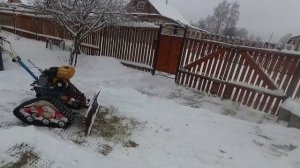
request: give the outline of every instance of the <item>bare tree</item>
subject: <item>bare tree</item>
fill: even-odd
[[[245,28],[237,28],[236,32],[235,30],[235,35],[233,36],[237,36],[243,38],[248,38],[248,33],[249,33],[247,29]]]
[[[239,13],[240,15],[239,9],[240,5],[236,2],[234,2],[231,6],[227,21],[226,20],[226,25],[223,31],[225,32],[222,32],[226,35],[227,35],[226,32],[227,31],[231,29],[231,31],[234,30],[236,30],[236,26],[238,22],[239,18]],[[233,33],[234,35],[234,32]]]
[[[221,33],[224,28],[226,25],[226,21],[228,21],[228,16],[230,12],[230,3],[227,2],[227,0],[223,0],[214,10],[214,14],[212,18],[210,19],[214,19],[214,23],[213,32],[216,33]]]
[[[214,10],[214,11],[213,15],[208,15],[205,19],[201,19],[198,23],[199,27],[208,31],[212,33],[222,34],[228,36],[239,36],[245,38],[249,35],[247,29],[243,28],[237,28],[236,26],[239,20],[239,16],[240,14],[239,10],[240,6],[238,2],[230,3],[226,0],[223,0]]]
[[[248,39],[252,41],[262,41],[262,37],[258,35],[256,35],[252,33],[249,37]]]
[[[31,4],[30,8],[34,9],[41,13],[51,16],[53,20],[63,26],[71,36],[73,40],[73,47],[69,59],[69,64],[76,66],[78,54],[80,53],[80,45],[85,38],[90,34],[105,27],[105,26],[119,22],[125,12],[123,12],[124,6],[124,0],[31,0]]]
[[[290,38],[292,37],[292,33],[288,33],[286,34],[280,38],[279,42],[283,44],[287,44]]]

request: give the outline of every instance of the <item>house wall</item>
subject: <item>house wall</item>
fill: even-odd
[[[8,0],[7,3],[22,3],[21,0]]]
[[[295,49],[295,51],[300,51],[300,36],[296,36],[298,37],[291,38],[288,44],[294,45]]]
[[[144,13],[159,14],[157,10],[146,0],[132,0],[126,7],[127,11],[130,13]],[[139,9],[138,6],[139,2],[145,3],[144,9]]]

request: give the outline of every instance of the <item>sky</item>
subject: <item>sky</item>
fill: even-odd
[[[240,19],[238,25],[238,27],[248,28],[250,34],[254,33],[253,34],[261,36],[263,40],[269,40],[273,32],[272,41],[277,42],[285,33],[291,33],[294,35],[300,35],[300,0],[235,0],[240,3]],[[169,0],[169,3],[173,5],[188,21],[194,21],[194,22],[206,17],[208,14],[212,14],[214,8],[223,0]],[[227,0],[233,3],[234,0]]]

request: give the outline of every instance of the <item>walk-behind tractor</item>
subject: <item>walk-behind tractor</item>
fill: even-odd
[[[84,108],[88,109],[85,115],[85,120],[86,126],[85,133],[86,135],[90,133],[92,125],[99,109],[99,106],[97,100],[99,93],[95,95],[92,101],[87,100],[84,94],[79,91],[70,81],[75,73],[75,68],[71,66],[52,67],[45,70],[42,70],[36,66],[29,60],[28,61],[38,69],[41,74],[37,76],[29,69],[19,56],[16,55],[10,42],[1,37],[2,41],[9,45],[0,45],[2,51],[12,57],[12,61],[17,63],[29,73],[34,80],[31,85],[36,94],[36,98],[24,102],[13,110],[13,114],[22,121],[30,125],[50,127],[66,128],[75,121],[77,114],[74,110],[79,110]],[[91,103],[90,107],[87,103]]]

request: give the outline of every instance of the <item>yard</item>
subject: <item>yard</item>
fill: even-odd
[[[242,107],[230,102],[220,100],[175,84],[173,80],[165,77],[135,70],[122,66],[118,60],[110,57],[96,57],[80,55],[75,77],[71,80],[87,97],[92,97],[94,93],[100,90],[99,102],[102,106],[91,135],[87,137],[83,137],[83,129],[80,114],[76,123],[66,130],[35,127],[25,125],[14,117],[12,113],[13,109],[22,102],[35,96],[34,92],[30,91],[31,77],[8,57],[4,54],[5,71],[0,71],[0,167],[41,167],[88,168],[92,167],[157,168],[197,168],[201,167],[210,168],[241,168],[265,167],[280,168],[300,168],[300,131],[292,128],[286,128],[284,123],[277,123],[274,117]],[[45,43],[18,37],[4,31],[3,34],[14,44],[16,51],[24,60],[29,59],[40,67],[44,68],[66,64],[69,53],[56,48],[49,50],[45,48]]]

